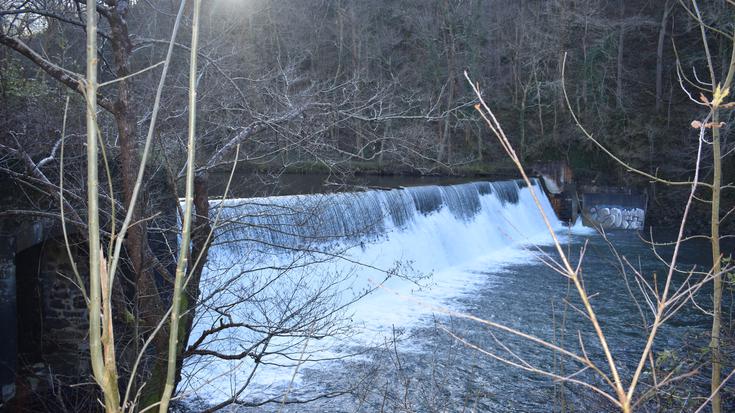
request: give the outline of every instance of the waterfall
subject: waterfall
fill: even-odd
[[[386,190],[325,194],[282,196],[264,198],[232,199],[212,202],[211,210],[215,216],[220,209],[217,240],[232,250],[242,251],[255,249],[273,254],[284,253],[305,248],[320,248],[337,243],[342,244],[353,242],[374,242],[396,231],[405,231],[420,224],[421,219],[442,212],[448,212],[446,225],[452,225],[452,221],[464,226],[470,224],[479,216],[485,215],[489,219],[498,221],[494,224],[505,228],[504,219],[517,220],[509,216],[510,209],[505,214],[506,205],[518,205],[524,184],[521,180],[496,182],[478,182],[448,186],[424,186]],[[538,195],[545,198],[540,188],[534,183]],[[535,210],[533,203],[521,207]],[[554,213],[546,208],[552,219]]]
[[[445,305],[462,292],[469,292],[486,278],[482,271],[497,270],[514,261],[531,259],[532,253],[522,246],[549,242],[550,237],[531,195],[534,190],[554,228],[561,226],[539,184],[534,180],[530,188],[521,181],[479,182],[447,186],[425,186],[383,190],[211,201],[211,214],[217,223],[206,269],[201,282],[201,297],[206,304],[197,313],[192,342],[203,332],[214,329],[217,333],[208,335],[204,343],[207,350],[231,354],[261,342],[267,329],[245,328],[219,331],[217,327],[227,322],[251,326],[277,325],[280,330],[298,329],[299,334],[268,339],[273,364],[292,364],[307,343],[299,340],[307,331],[339,336],[338,326],[358,327],[362,333],[351,330],[350,336],[308,343],[312,357],[356,346],[366,346],[369,341],[390,333],[392,327],[411,326],[433,312],[432,306]],[[231,390],[220,382],[227,372],[243,368],[249,361],[231,362],[203,357],[187,359],[185,371],[198,373],[188,387],[206,389],[207,398],[218,399],[229,397]],[[264,394],[280,380],[289,380],[293,370],[271,368],[255,388]],[[405,301],[405,296],[422,303]]]

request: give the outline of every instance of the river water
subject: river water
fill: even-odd
[[[653,318],[635,278],[633,267],[652,284],[663,279],[666,269],[636,232],[621,231],[607,234],[607,240],[587,227],[566,228],[555,218],[539,187],[504,181],[342,194],[236,199],[213,205],[223,225],[214,244],[203,289],[208,310],[200,312],[192,341],[204,331],[232,321],[250,325],[249,329],[227,329],[206,338],[204,348],[227,354],[264,349],[262,355],[227,361],[204,355],[189,358],[185,367],[184,396],[195,411],[235,396],[246,405],[231,408],[235,411],[336,412],[495,412],[614,411],[610,403],[582,386],[560,383],[499,361],[497,357],[564,376],[577,372],[578,366],[551,350],[464,316],[469,315],[521,331],[590,358],[607,372],[598,339],[587,320],[576,310],[583,307],[570,282],[547,265],[558,257],[531,197],[531,188],[541,197],[543,209],[575,265],[584,249],[583,280],[625,382],[630,379],[645,341],[644,321]],[[707,345],[708,318],[688,305],[664,326],[653,350],[662,371],[673,366],[684,351],[695,352]],[[705,265],[709,255],[701,244],[685,244],[679,266],[684,269]],[[695,396],[709,374],[705,370],[684,382]],[[583,370],[574,377],[610,392],[598,376]],[[279,324],[280,332],[262,344],[267,334],[253,325]],[[646,403],[646,410],[666,410],[667,400],[655,399]],[[695,297],[705,305],[710,293],[705,288]],[[645,374],[640,389],[652,385],[651,375]],[[671,250],[661,247],[659,252],[665,259]]]

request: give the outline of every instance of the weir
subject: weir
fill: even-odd
[[[436,214],[444,213],[451,220],[468,225],[481,215],[486,215],[489,220],[497,219],[497,224],[510,227],[503,211],[506,205],[517,206],[521,200],[521,192],[525,185],[524,181],[503,181],[499,182],[477,182],[447,186],[426,186],[342,193],[282,196],[263,198],[235,199],[211,202],[212,219],[219,219],[218,242],[226,243],[232,248],[247,248],[259,243],[259,248],[284,251],[312,246],[349,242],[370,242],[385,236],[391,232],[401,231],[417,225],[417,220]],[[548,203],[541,187],[534,181],[534,187],[538,196]],[[549,209],[547,213],[555,220],[554,212]],[[535,205],[530,205],[531,209],[535,211]]]
[[[430,272],[471,261],[514,245],[531,243],[539,239],[550,240],[547,228],[531,196],[530,189],[539,197],[545,213],[555,228],[562,228],[539,182],[533,179],[531,189],[520,180],[494,182],[476,182],[446,186],[423,186],[381,190],[324,194],[298,195],[211,201],[211,218],[216,221],[215,237],[210,254],[210,267],[228,268],[234,260],[252,272],[260,267],[277,266],[297,258],[301,264],[326,259],[363,263],[384,269],[393,267],[397,261],[412,262],[417,271]]]
[[[289,365],[290,361],[275,355],[303,348],[292,336],[269,337],[263,332],[245,328],[234,331],[218,331],[223,319],[249,325],[278,325],[281,332],[291,329],[312,331],[315,335],[338,336],[341,321],[347,318],[350,346],[327,340],[309,341],[309,349],[323,355],[348,350],[351,345],[370,346],[368,342],[390,334],[394,326],[401,329],[432,315],[432,306],[440,305],[484,281],[486,276],[473,272],[470,268],[499,268],[514,260],[527,260],[532,255],[520,246],[550,242],[550,236],[529,191],[534,190],[554,228],[563,230],[538,182],[534,180],[530,189],[521,181],[479,182],[447,186],[423,186],[384,190],[211,201],[211,218],[219,220],[202,281],[202,297],[211,299],[197,315],[192,338],[212,330],[203,346],[225,353],[235,353],[268,339],[271,366]],[[186,360],[185,371],[196,371],[196,381],[188,384],[210,401],[229,398],[228,387],[217,383],[229,367],[225,361],[196,356]],[[252,385],[254,398],[278,389],[277,379],[284,378],[286,387],[294,370],[286,368],[279,374],[270,367],[262,386]],[[252,361],[244,361],[239,370],[245,372]]]

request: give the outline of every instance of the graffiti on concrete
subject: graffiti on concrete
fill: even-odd
[[[594,206],[589,209],[589,218],[604,228],[639,230],[643,228],[645,217],[645,211],[640,208],[608,207],[603,206]]]

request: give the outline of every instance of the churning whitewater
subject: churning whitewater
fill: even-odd
[[[501,271],[504,266],[536,256],[531,246],[547,243],[552,239],[530,193],[533,189],[555,230],[563,229],[537,181],[529,188],[521,180],[341,193],[224,200],[211,202],[212,218],[217,221],[215,237],[201,285],[201,297],[205,305],[197,317],[190,344],[204,337],[198,345],[207,350],[186,359],[186,395],[215,402],[236,396],[241,399],[272,397],[299,385],[298,369],[325,359],[333,360],[349,355],[353,348],[381,342],[394,327],[409,328],[428,321],[430,316],[452,306],[452,299],[469,292],[486,278],[472,268],[495,268]],[[211,355],[215,353],[259,355],[224,361]],[[266,325],[278,325],[278,331],[259,329]],[[218,331],[218,326],[238,325]]]

